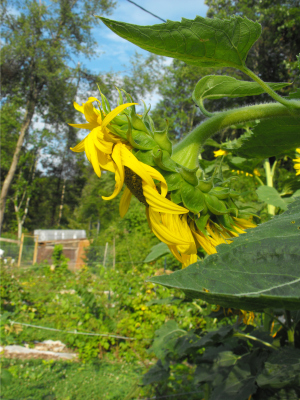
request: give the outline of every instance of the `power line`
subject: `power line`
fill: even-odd
[[[85,332],[78,332],[77,330],[71,331],[66,331],[58,329],[40,326],[33,325],[19,322],[15,321],[10,321],[11,324],[22,325],[28,327],[30,327],[40,329],[54,331],[72,334],[81,335],[95,336],[110,337],[121,339],[130,340],[140,340],[136,338],[122,336],[110,334],[89,333]],[[154,339],[146,338],[142,338],[142,340],[152,340]]]
[[[129,2],[133,4],[139,8],[153,16],[158,19],[164,22],[165,24],[166,22],[167,21],[163,19],[149,11],[144,8],[133,1],[131,0],[126,0]]]

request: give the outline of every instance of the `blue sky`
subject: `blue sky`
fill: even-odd
[[[94,73],[102,74],[108,72],[121,72],[126,73],[130,66],[130,58],[136,50],[141,54],[147,55],[147,52],[121,38],[111,31],[101,22],[93,32],[98,44],[96,51],[98,55],[91,60],[81,58],[79,61]],[[208,7],[204,4],[204,0],[135,0],[136,3],[153,13],[166,20],[180,21],[182,17],[190,19],[194,19],[196,14],[205,17]],[[141,25],[152,25],[162,23],[161,21],[132,4],[125,0],[117,0],[116,7],[108,18],[115,20]]]

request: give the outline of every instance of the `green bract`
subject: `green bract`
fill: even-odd
[[[175,204],[180,204],[190,210],[192,214],[195,214],[194,219],[197,220],[200,212],[202,219],[205,215],[212,216],[218,216],[226,214],[232,214],[236,216],[242,216],[233,202],[233,198],[236,197],[236,193],[227,187],[222,187],[224,180],[217,178],[213,178],[208,181],[199,180],[199,166],[192,169],[187,168],[177,163],[171,158],[172,150],[172,144],[167,135],[168,123],[165,131],[156,131],[153,124],[148,115],[148,111],[145,106],[143,116],[136,115],[135,106],[131,106],[129,110],[125,109],[119,116],[115,117],[110,125],[112,132],[130,143],[138,160],[146,164],[154,167],[165,177],[172,200]],[[105,104],[106,110],[110,109],[108,101],[102,93],[101,95],[103,104]],[[123,104],[123,96],[119,90],[119,104]],[[228,220],[228,224],[234,225],[234,220]],[[130,96],[125,92],[127,99],[131,100]],[[200,224],[202,231],[206,227]],[[228,203],[230,200],[232,204]]]

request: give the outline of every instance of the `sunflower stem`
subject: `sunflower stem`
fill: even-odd
[[[189,169],[193,169],[198,167],[198,156],[202,147],[207,139],[216,133],[236,124],[244,122],[253,121],[259,119],[265,119],[275,117],[288,116],[292,117],[288,108],[278,103],[269,103],[263,104],[243,107],[218,113],[206,120],[192,131],[180,142],[173,148],[173,152],[172,159],[179,164]]]
[[[276,350],[277,350],[277,348],[271,344],[253,336],[245,334],[238,332],[233,334],[234,337],[240,337],[241,339],[248,340],[250,339],[251,340],[259,342],[263,344],[268,347],[270,347]]]
[[[240,70],[243,72],[260,85],[264,90],[267,93],[275,100],[288,108],[289,108],[291,113],[297,112],[300,108],[300,103],[299,101],[289,100],[283,97],[282,97],[273,90],[267,83],[262,80],[252,71],[246,67],[245,67]]]
[[[272,187],[273,187],[273,180],[274,168],[271,169],[269,159],[266,159],[264,162],[264,166],[266,177],[266,182],[267,186]],[[273,215],[275,215],[275,206],[274,206],[270,204],[267,205],[268,213],[268,214]]]

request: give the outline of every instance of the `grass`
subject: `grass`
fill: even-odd
[[[142,367],[136,364],[114,363],[97,360],[85,364],[83,363],[60,361],[30,360],[3,359],[1,362],[2,366],[1,381],[2,379],[1,400],[8,400],[87,400],[124,400],[128,394],[136,387],[143,371]]]

